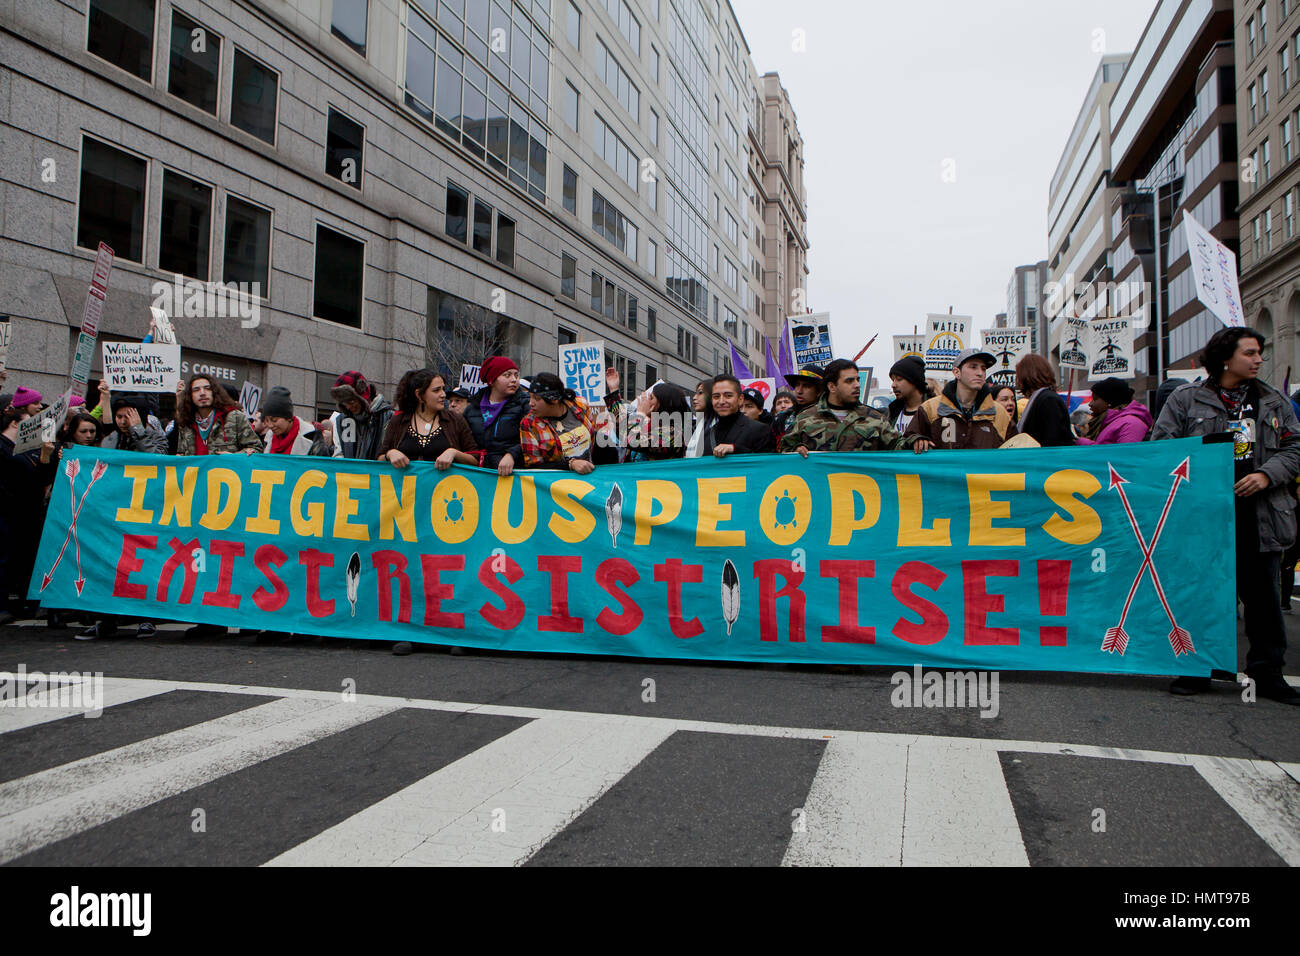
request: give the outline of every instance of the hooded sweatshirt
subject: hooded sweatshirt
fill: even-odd
[[[1101,427],[1096,439],[1077,438],[1078,444],[1098,444],[1139,442],[1144,440],[1149,432],[1153,423],[1153,417],[1144,404],[1135,400],[1120,408],[1109,408],[1104,414]]]

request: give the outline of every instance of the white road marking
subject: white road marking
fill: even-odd
[[[29,727],[75,715],[86,713],[92,709],[86,706],[76,707],[56,706],[60,699],[67,700],[66,691],[62,693],[55,687],[53,694],[54,706],[50,706],[51,692],[47,689],[36,691],[26,696],[20,708],[14,700],[7,701],[0,705],[0,734]],[[98,707],[107,708],[120,704],[168,692],[174,688],[169,682],[110,678],[104,678],[102,700],[96,702]]]
[[[1300,785],[1283,767],[1271,762],[1219,757],[1199,757],[1192,761],[1198,772],[1258,835],[1291,866],[1300,865]]]
[[[908,747],[853,737],[837,737],[828,741],[803,807],[803,829],[794,829],[782,866],[898,866],[902,858]]]
[[[294,698],[278,700],[0,784],[0,863],[254,764],[391,712],[395,706],[340,702],[336,694],[330,700]]]
[[[670,736],[671,728],[648,726],[634,719],[613,717],[602,723],[550,715],[520,727],[269,861],[270,866],[375,865],[446,865],[511,866],[523,863]]]
[[[908,747],[902,862],[906,866],[1029,866],[1029,861],[997,753],[993,750],[948,744],[938,744],[926,741]]]

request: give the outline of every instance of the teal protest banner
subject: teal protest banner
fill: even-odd
[[[181,458],[75,447],[65,453],[45,524],[31,591],[43,604],[159,620],[199,621],[246,628],[532,651],[684,658],[1196,675],[1236,669],[1233,567],[1209,568],[1187,557],[1232,546],[1233,498],[1230,448],[1185,440],[1081,448],[732,457],[599,467],[588,476],[539,469],[502,478],[490,470],[417,464],[403,471],[384,463],[268,455]]]

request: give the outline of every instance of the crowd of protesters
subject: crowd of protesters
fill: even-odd
[[[928,452],[933,450],[1056,447],[1223,434],[1234,441],[1237,472],[1235,561],[1249,644],[1247,670],[1262,696],[1298,704],[1300,695],[1281,677],[1285,635],[1281,613],[1289,607],[1297,557],[1296,480],[1300,473],[1300,391],[1292,400],[1258,379],[1265,339],[1253,330],[1237,328],[1217,331],[1203,351],[1204,381],[1161,385],[1155,416],[1124,381],[1113,377],[1094,384],[1084,420],[1074,424],[1048,359],[1031,353],[1015,368],[1015,383],[987,383],[995,356],[974,347],[958,354],[946,383],[929,376],[920,357],[904,357],[889,370],[895,400],[884,410],[864,403],[857,365],[842,359],[794,371],[768,410],[764,395],[728,373],[698,382],[693,393],[661,381],[638,394],[624,395],[617,371],[607,370],[603,403],[588,403],[551,371],[538,372],[526,383],[510,357],[489,355],[480,366],[481,388],[448,390],[446,377],[435,369],[415,369],[402,376],[391,405],[358,370],[340,374],[330,392],[338,409],[318,424],[298,416],[288,388],[271,387],[251,420],[217,381],[200,373],[179,385],[175,396],[117,395],[100,383],[96,408],[73,407],[55,441],[23,454],[14,454],[18,423],[42,409],[42,395],[27,387],[0,398],[3,417],[0,429],[0,577],[11,616],[31,611],[26,594],[48,495],[62,448],[79,444],[158,454],[288,454],[382,461],[399,470],[424,461],[443,471],[455,464],[487,467],[506,477],[518,469],[555,469],[586,475],[601,466],[692,457],[786,453],[806,457],[816,452]],[[109,636],[120,622],[100,614],[80,637]],[[1170,689],[1188,695],[1206,689],[1209,678],[1179,678]],[[189,634],[221,634],[226,628],[197,624]],[[153,623],[139,624],[141,637],[154,633]],[[404,641],[393,652],[410,653]]]

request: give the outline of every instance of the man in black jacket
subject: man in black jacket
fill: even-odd
[[[711,387],[712,403],[717,416],[713,425],[703,436],[702,454],[711,454],[720,458],[731,454],[770,453],[775,451],[771,429],[759,422],[749,418],[741,412],[742,390],[739,380],[729,375],[719,375],[713,379]]]

